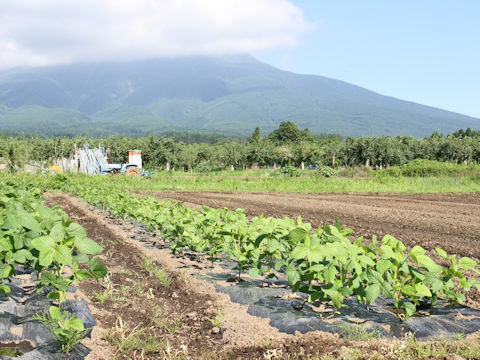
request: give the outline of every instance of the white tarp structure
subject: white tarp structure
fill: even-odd
[[[101,170],[101,165],[109,164],[106,153],[104,149],[100,147],[95,149],[90,149],[88,144],[84,144],[83,148],[75,149],[74,154],[74,159],[76,159],[78,165],[77,166],[78,171],[87,174],[99,174]]]

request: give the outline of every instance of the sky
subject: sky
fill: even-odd
[[[306,74],[322,75],[355,84],[382,94],[458,112],[480,118],[480,0],[408,0],[396,1],[374,0],[41,0],[0,0],[0,71],[20,66],[41,66],[86,61],[123,61],[166,56],[215,55],[239,53],[250,53],[260,60],[285,70]]]

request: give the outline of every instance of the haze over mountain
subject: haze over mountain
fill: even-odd
[[[114,134],[139,135],[170,130],[208,131],[228,134],[249,135],[258,125],[264,133],[276,129],[281,121],[292,121],[314,133],[338,133],[351,136],[374,135],[410,135],[419,137],[429,135],[434,131],[452,132],[460,128],[480,128],[480,119],[381,95],[354,85],[320,76],[302,75],[280,70],[260,62],[248,55],[236,56],[212,57],[199,56],[112,63],[81,63],[69,65],[17,69],[0,72],[0,132],[16,132],[58,135],[88,134],[93,136]]]

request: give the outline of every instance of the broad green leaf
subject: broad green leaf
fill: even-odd
[[[299,276],[298,272],[295,268],[289,267],[288,267],[286,271],[287,276],[289,285],[292,287],[299,281]]]
[[[82,270],[78,270],[75,274],[76,278],[80,280],[85,280],[90,278],[91,276],[91,275],[88,271],[81,269]]]
[[[442,271],[443,267],[437,264],[429,257],[425,255],[419,255],[416,257],[419,263],[420,264],[427,268],[429,271],[437,273]]]
[[[405,302],[404,305],[405,310],[408,316],[412,316],[416,311],[416,307],[413,303],[409,302]]]
[[[294,259],[302,259],[306,258],[309,254],[310,252],[310,248],[302,244],[298,244],[300,245],[297,245],[293,251],[292,250],[291,257]]]
[[[326,283],[332,283],[335,279],[335,277],[338,272],[337,268],[336,267],[333,263],[330,263],[326,268],[324,274],[324,278]]]
[[[9,293],[11,292],[11,288],[7,285],[0,285],[0,293]]]
[[[106,266],[100,263],[98,257],[97,257],[90,259],[89,265],[89,269],[90,271],[94,276],[97,280],[106,276],[108,270],[107,270]]]
[[[30,214],[26,213],[25,213],[21,215],[21,223],[23,227],[32,231],[39,233],[41,232],[41,228],[40,225],[36,219]]]
[[[83,323],[81,319],[75,317],[68,320],[68,324],[67,326],[71,329],[78,331],[82,331],[85,329]]]
[[[435,248],[436,251],[441,257],[446,259],[448,256],[448,254],[443,249],[439,248]]]
[[[372,284],[368,286],[366,290],[366,299],[368,303],[368,304],[372,304],[379,296],[381,292],[381,289],[379,284]]]
[[[11,251],[13,248],[11,243],[5,238],[0,238],[0,251]]]
[[[392,264],[390,260],[385,259],[381,259],[377,261],[376,265],[376,269],[379,274],[383,275],[384,272],[388,270],[391,266]]]
[[[55,248],[54,257],[55,261],[63,265],[71,265],[72,263],[72,256],[70,250],[67,246],[63,245],[60,245]]]
[[[412,255],[416,257],[420,255],[424,255],[426,251],[426,250],[421,247],[417,245],[413,247],[410,252],[410,255]]]
[[[433,292],[433,293],[437,293],[438,292],[442,289],[444,284],[442,280],[441,279],[440,274],[436,273],[429,273],[425,274],[425,284],[430,285]]]
[[[415,288],[413,286],[409,285],[404,285],[401,289],[402,293],[403,293],[409,296],[415,297],[417,296],[417,292]]]
[[[334,306],[338,309],[339,309],[342,307],[343,303],[343,296],[340,292],[336,291],[335,291],[331,297],[332,302]]]
[[[476,268],[477,262],[476,261],[470,258],[466,257],[463,257],[459,260],[458,264],[459,268],[460,268],[464,270],[472,270]]]
[[[432,295],[428,287],[425,285],[421,283],[414,285],[417,293],[417,296],[422,297],[431,297]]]
[[[60,308],[59,308],[55,306],[50,306],[49,311],[50,315],[53,320],[57,320],[61,319],[61,312]]]
[[[51,229],[49,235],[52,238],[57,242],[59,242],[63,241],[65,233],[65,229],[63,225],[59,222],[58,221]]]
[[[66,229],[67,233],[69,236],[73,236],[77,239],[82,239],[87,237],[87,235],[85,229],[80,225],[76,223],[71,223]]]
[[[40,251],[45,251],[49,249],[53,249],[55,245],[55,240],[48,236],[42,236],[35,239],[33,239],[31,243],[34,248]]]
[[[45,250],[41,250],[39,254],[39,264],[42,266],[47,267],[53,262],[55,250],[54,248],[49,248]]]
[[[22,250],[16,251],[14,256],[15,262],[24,264],[27,260],[29,260],[33,259],[33,257],[31,253],[27,250],[25,249],[20,249]]]
[[[79,237],[81,238],[75,238],[75,242],[74,245],[78,250],[80,252],[84,254],[94,255],[99,253],[103,251],[103,248],[93,240],[85,237],[83,238]]]
[[[305,229],[297,227],[291,231],[290,232],[286,237],[287,241],[291,242],[292,243],[298,243],[302,241],[306,236],[307,235],[307,231]]]
[[[249,274],[251,277],[255,277],[259,276],[259,272],[258,268],[254,267],[250,269]]]

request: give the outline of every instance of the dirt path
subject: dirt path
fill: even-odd
[[[158,199],[169,199],[182,201],[192,206],[205,205],[218,208],[243,208],[249,216],[262,214],[275,217],[296,217],[300,215],[304,221],[311,222],[314,227],[331,224],[338,218],[342,225],[350,227],[355,231],[355,235],[369,237],[373,234],[380,236],[389,233],[411,246],[420,245],[428,249],[440,247],[449,252],[480,259],[480,194],[456,195],[348,195],[329,194],[325,195],[309,194],[263,193],[228,193],[187,191],[189,192],[142,192],[141,195],[151,195]]]

